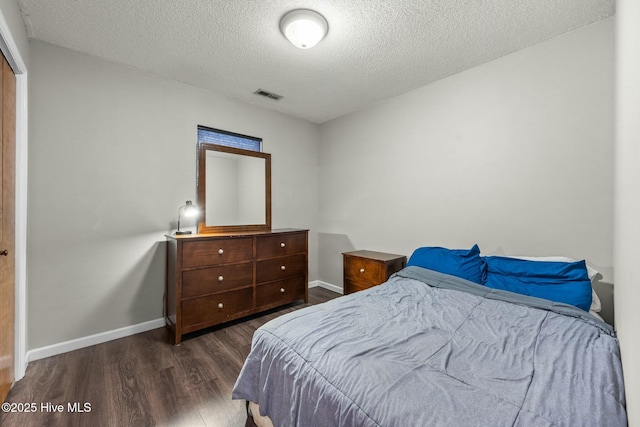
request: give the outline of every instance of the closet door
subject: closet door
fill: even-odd
[[[1,111],[0,126],[1,146],[0,177],[1,181],[0,190],[0,335],[0,400],[4,401],[13,382],[14,378],[15,307],[15,257],[14,253],[15,241],[15,130],[16,82],[15,75],[3,55],[0,70],[0,101]]]

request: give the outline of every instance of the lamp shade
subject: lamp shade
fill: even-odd
[[[186,205],[184,207],[184,215],[187,217],[192,217],[197,215],[198,214],[198,210],[196,206],[190,201],[186,201]]]
[[[198,208],[189,200],[185,202],[185,205],[180,207],[178,211],[178,228],[175,234],[178,235],[192,234],[192,231],[184,231],[180,230],[181,218],[183,214],[187,217],[192,217],[198,215]]]
[[[306,9],[298,9],[289,12],[283,16],[280,22],[280,29],[284,36],[295,46],[302,49],[307,49],[314,46],[326,36],[328,29],[328,24],[324,17],[318,13],[314,11]]]

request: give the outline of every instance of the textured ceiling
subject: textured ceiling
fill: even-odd
[[[30,37],[131,66],[203,88],[240,100],[318,123],[376,104],[383,100],[615,14],[615,0],[253,0],[18,0]],[[300,50],[291,45],[280,33],[279,20],[288,10],[310,7],[325,16],[329,23],[328,36],[312,49]],[[276,101],[252,94],[258,88],[282,95],[282,100]]]

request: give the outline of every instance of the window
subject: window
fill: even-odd
[[[217,129],[210,128],[202,126],[198,126],[198,143],[205,143],[221,145],[229,147],[237,148],[259,152],[262,152],[262,139],[258,138],[234,133]]]

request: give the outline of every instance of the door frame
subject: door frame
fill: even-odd
[[[0,49],[16,75],[16,135],[15,220],[15,335],[14,382],[24,377],[28,361],[26,359],[26,258],[27,212],[28,120],[28,88],[27,67],[21,55],[2,11],[0,9]]]

